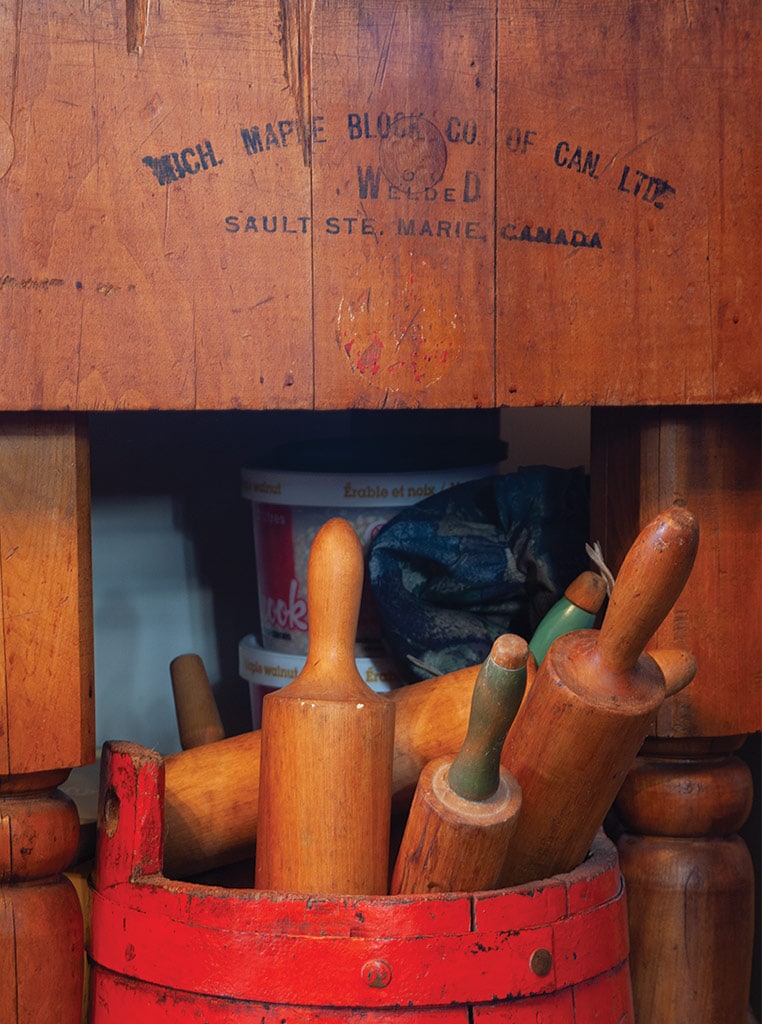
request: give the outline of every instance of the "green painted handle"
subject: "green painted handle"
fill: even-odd
[[[601,576],[591,571],[586,571],[574,580],[566,590],[564,596],[554,605],[548,611],[537,627],[529,643],[529,648],[539,667],[552,643],[560,636],[578,629],[592,628],[606,595],[605,582]]]
[[[470,801],[485,801],[498,790],[500,775],[500,758],[506,735],[521,703],[526,683],[527,660],[529,651],[526,641],[514,634],[504,634],[495,641],[489,655],[479,670],[474,686],[467,734],[461,749],[450,767],[448,774],[449,787],[458,795]]]

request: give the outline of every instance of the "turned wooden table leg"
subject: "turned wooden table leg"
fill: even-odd
[[[639,759],[620,792],[616,808],[627,830],[618,843],[627,887],[635,1011],[638,1024],[746,1024],[752,960],[754,892],[753,866],[748,849],[735,833],[744,823],[751,807],[752,783],[748,767],[734,755],[746,734],[762,729],[762,575],[759,570],[762,523],[759,494],[762,473],[760,409],[750,406],[595,409],[592,418],[593,539],[601,542],[605,557],[615,572],[632,536],[660,508],[682,499],[698,517],[701,535],[694,570],[678,602],[654,638],[652,647],[682,646],[694,655],[699,668],[694,683],[664,704]]]
[[[754,872],[749,850],[736,833],[746,821],[752,804],[752,781],[749,767],[733,753],[742,740],[731,737],[718,741],[649,740],[624,784],[615,805],[626,832],[618,840],[621,868],[627,884],[631,945],[630,963],[640,1022],[705,1021],[714,1024],[746,1024],[754,931]]]
[[[77,850],[79,822],[76,806],[58,788],[73,767],[94,760],[93,667],[89,511],[89,469],[87,439],[82,420],[72,415],[0,415],[0,1020],[5,1024],[78,1024],[82,1016],[83,923],[75,888],[62,874]]]

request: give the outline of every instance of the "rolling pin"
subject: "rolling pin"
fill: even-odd
[[[529,643],[529,648],[539,667],[552,643],[559,636],[578,629],[593,627],[596,617],[602,606],[606,596],[606,585],[603,577],[593,571],[587,570],[574,579],[566,589],[563,595],[547,612],[536,628]]]
[[[420,776],[392,874],[391,893],[471,892],[492,888],[496,884],[521,805],[521,791],[515,779],[500,767],[500,755],[507,731],[520,705],[525,686],[528,649],[526,641],[509,633],[497,638],[475,681],[466,740],[454,759],[448,755],[428,762]]]
[[[269,693],[263,700],[259,808],[256,853],[255,886],[259,889],[294,892],[361,895],[387,892],[394,737],[394,704],[368,686],[357,671],[354,651],[364,572],[362,547],[353,527],[339,516],[324,523],[313,541],[308,561],[307,586],[309,637],[307,660],[299,675],[283,689]]]
[[[224,739],[224,730],[208,676],[202,659],[197,654],[182,654],[171,660],[169,667],[179,735],[182,749],[186,750]]]
[[[165,834],[164,871],[170,878],[182,878],[252,857],[258,823],[261,732],[256,730],[165,757]],[[395,705],[395,730],[393,772],[393,804],[398,808],[408,809],[421,771],[428,761],[444,755],[455,756],[466,735],[471,698],[479,666],[475,665],[396,689],[386,697]],[[534,677],[534,657],[528,661],[527,694]]]
[[[261,731],[256,730],[165,757],[165,836],[164,871],[169,877],[180,878],[251,857],[258,832]],[[394,803],[400,807],[409,806],[420,772],[428,760],[446,754],[454,755],[466,735],[471,695],[479,666],[474,666],[398,688],[385,697],[395,708],[395,737],[392,781]]]
[[[655,517],[640,533],[624,559],[600,630],[579,630],[559,637],[551,646],[512,725],[503,749],[502,764],[517,778],[523,793],[522,811],[508,850],[500,880],[502,886],[521,884],[571,870],[582,862],[649,730],[662,701],[686,685],[689,673],[679,672],[668,681],[656,660],[642,651],[676,601],[690,573],[698,545],[698,522],[686,508],[675,504]]]

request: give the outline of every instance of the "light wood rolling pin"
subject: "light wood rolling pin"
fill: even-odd
[[[180,742],[183,750],[186,750],[222,740],[224,736],[224,730],[209,679],[202,659],[197,654],[182,654],[173,659],[169,666]]]
[[[362,547],[355,531],[345,519],[336,517],[323,524],[312,543],[308,564],[307,602],[309,619],[309,643],[306,664],[297,677],[283,689],[269,693],[263,700],[259,811],[256,854],[255,884],[258,889],[329,894],[378,894],[387,892],[390,829],[395,706],[385,697],[374,692],[358,674],[354,652],[364,570]]]
[[[583,629],[558,638],[552,645],[509,732],[501,762],[517,778],[523,793],[522,811],[508,850],[500,881],[503,886],[520,884],[571,870],[582,862],[645,738],[664,699],[684,687],[693,675],[687,671],[668,681],[654,658],[641,652],[676,601],[690,573],[698,544],[698,522],[688,510],[675,504],[648,523],[630,548],[618,575],[600,631]]]
[[[392,876],[391,893],[475,892],[495,887],[521,805],[521,791],[515,779],[500,766],[500,755],[507,731],[520,705],[525,686],[528,644],[518,636],[505,634],[496,640],[487,659],[479,670],[474,687],[466,740],[455,758],[445,756],[429,762],[420,775]]]

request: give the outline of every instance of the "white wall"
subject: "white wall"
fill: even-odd
[[[106,739],[129,739],[168,753],[179,748],[168,667],[174,656],[191,650],[203,658],[211,680],[221,679],[211,589],[199,580],[193,548],[174,520],[172,495],[93,497],[92,530],[96,691],[96,732],[99,745]]]

